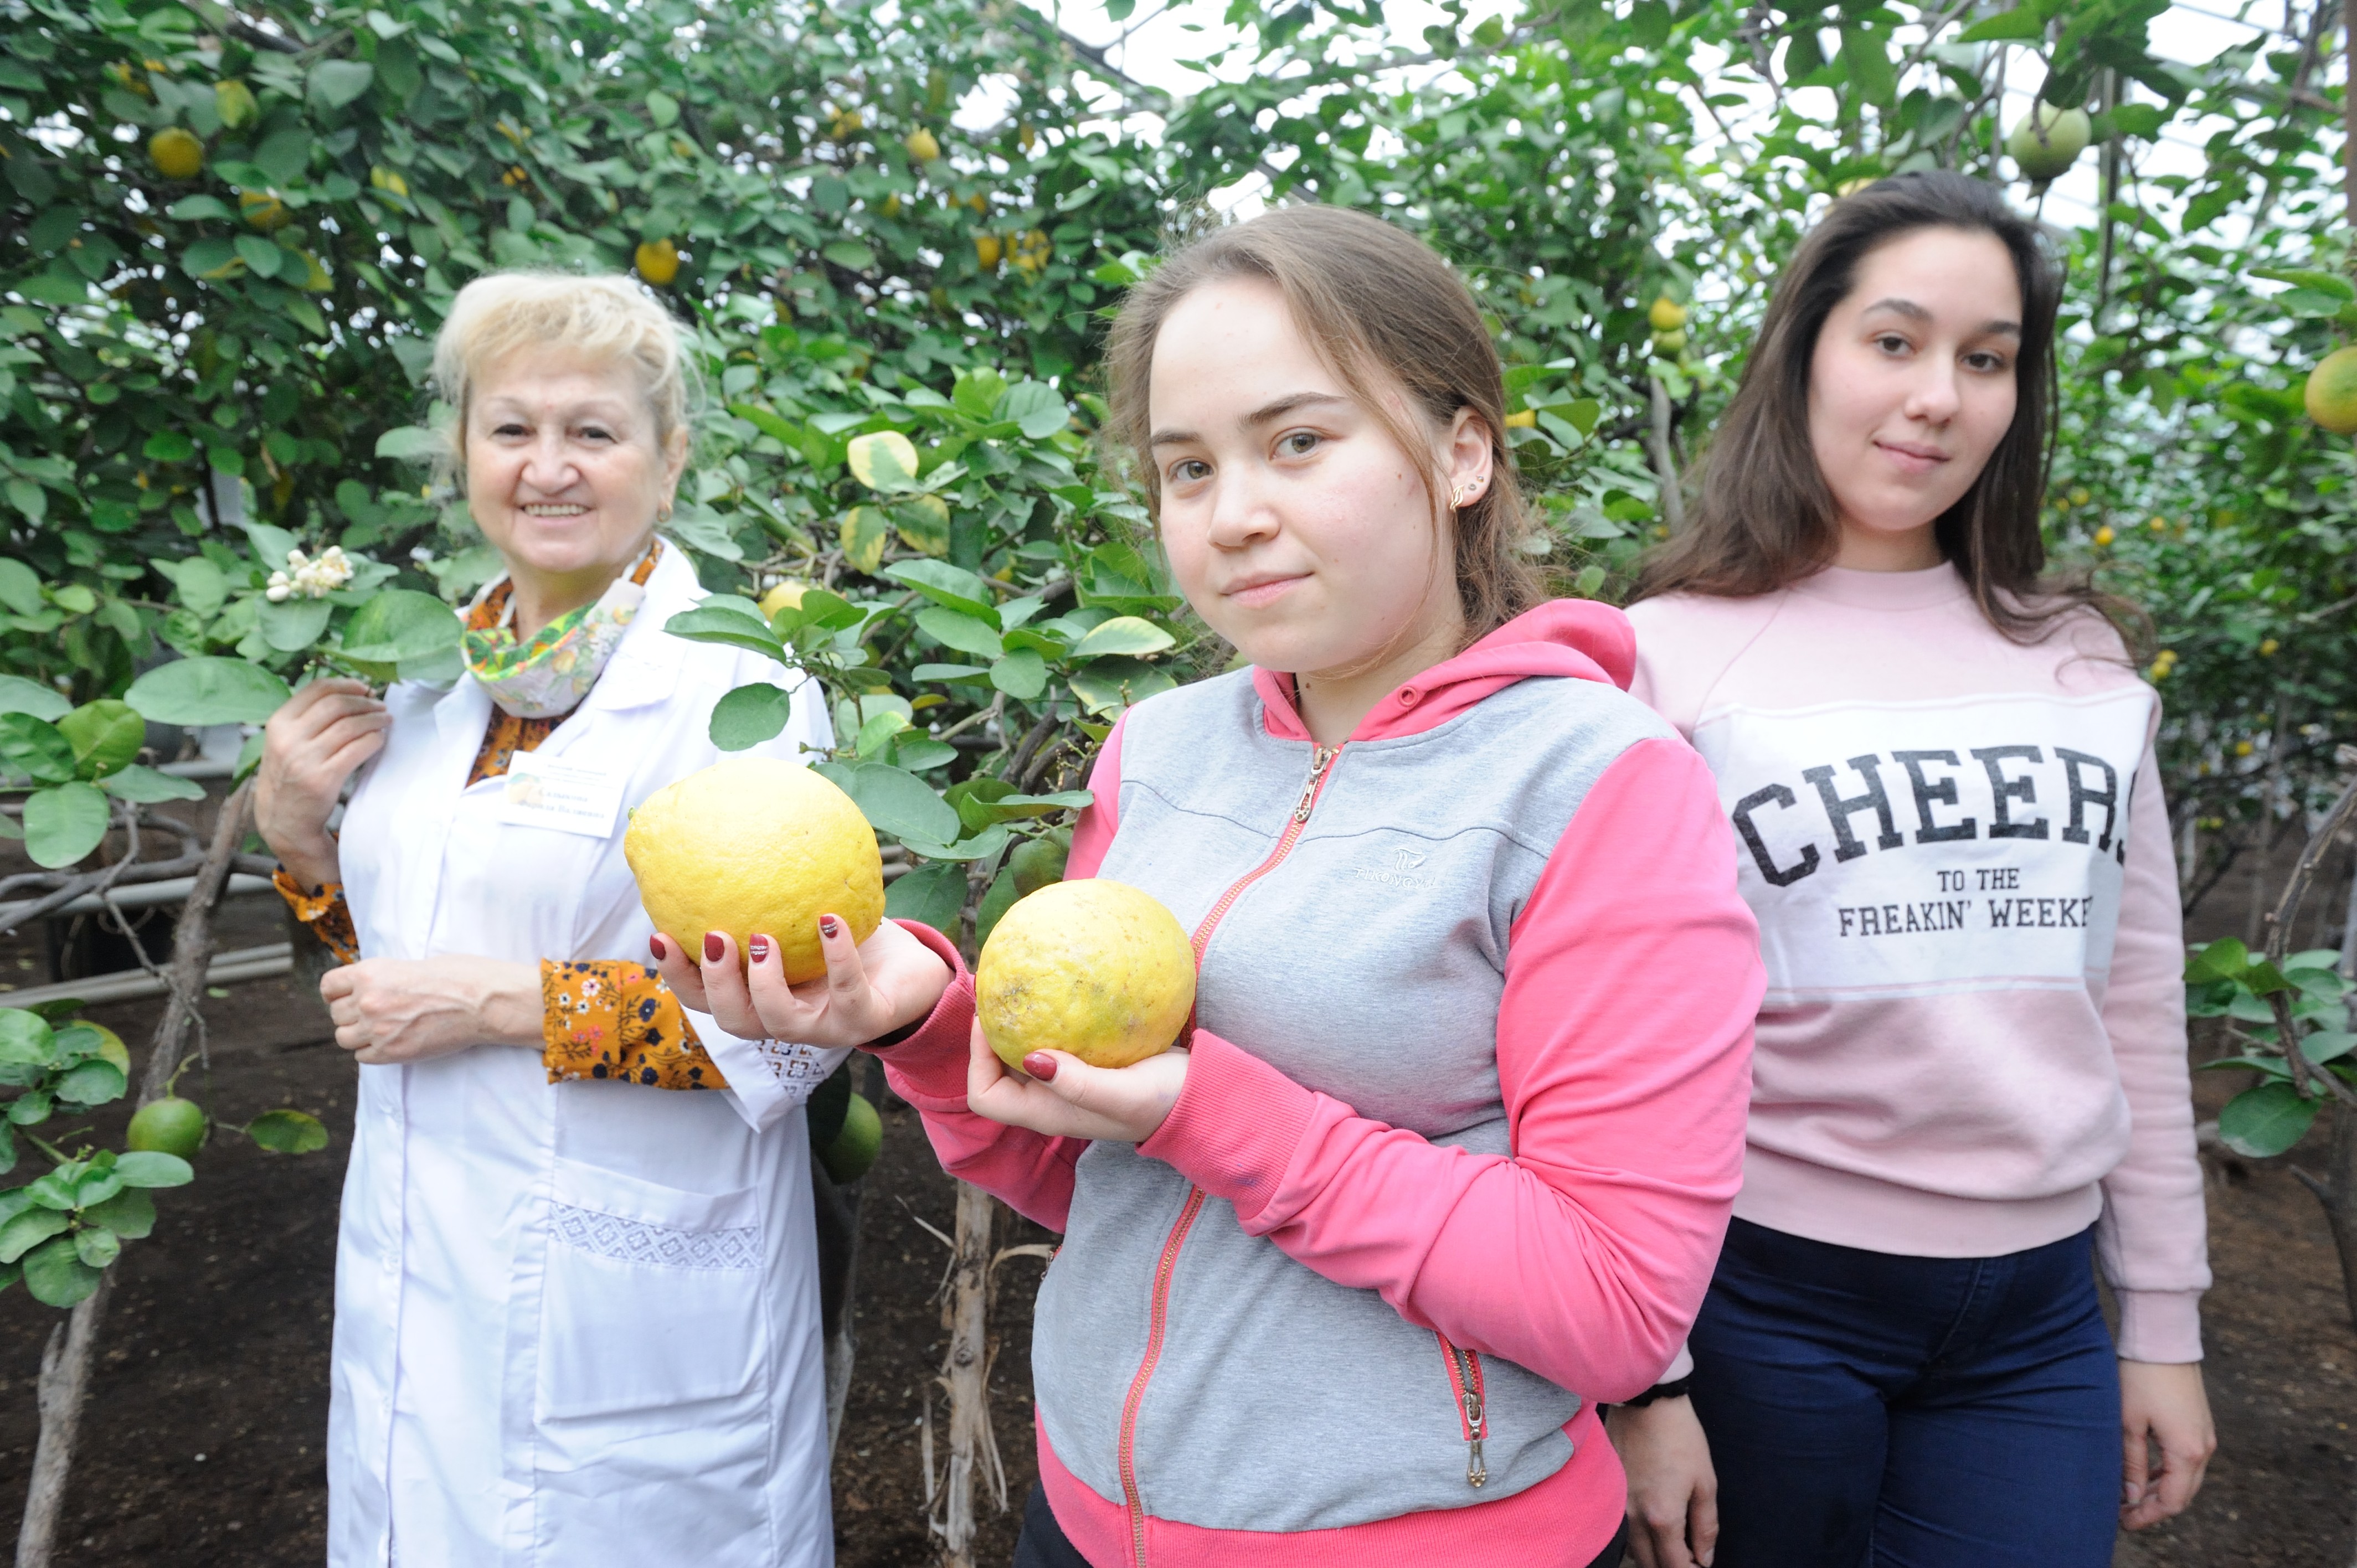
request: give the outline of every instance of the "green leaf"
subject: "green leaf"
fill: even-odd
[[[1123,708],[1176,686],[1176,681],[1165,671],[1135,660],[1119,657],[1101,658],[1070,677],[1069,685],[1089,712],[1111,716],[1118,714]]]
[[[953,936],[968,891],[967,876],[962,865],[949,862],[933,862],[919,866],[896,879],[887,888],[885,914],[894,918],[918,922]]]
[[[2328,295],[2341,303],[2357,299],[2357,285],[2335,273],[2315,269],[2265,267],[2254,267],[2249,270],[2252,275],[2291,284],[2303,290]]]
[[[919,628],[950,649],[987,660],[996,660],[1006,651],[996,632],[987,624],[971,614],[931,604],[916,612],[915,619]]]
[[[883,569],[882,575],[909,586],[937,605],[973,616],[996,629],[999,623],[996,609],[996,596],[987,583],[977,575],[942,561],[927,560],[897,562]]]
[[[681,542],[696,551],[729,562],[741,561],[745,553],[731,532],[728,519],[708,505],[692,504],[681,507],[664,527],[666,532]]]
[[[59,1077],[55,1082],[55,1091],[59,1099],[85,1107],[108,1103],[122,1097],[127,1087],[124,1073],[113,1063],[102,1059],[93,1059],[81,1062]]]
[[[738,751],[767,742],[781,733],[791,714],[791,696],[786,690],[770,683],[754,683],[733,689],[719,699],[709,716],[708,734],[715,746],[724,751]]]
[[[1105,621],[1092,628],[1072,650],[1071,657],[1077,660],[1110,654],[1135,655],[1158,653],[1175,646],[1174,636],[1139,617],[1121,616]]]
[[[997,419],[1017,422],[1025,436],[1040,441],[1066,428],[1071,415],[1060,394],[1044,383],[1027,380],[1008,389],[996,412]]]
[[[2357,1034],[2343,1030],[2318,1030],[2308,1035],[2301,1042],[2301,1052],[2311,1064],[2320,1065],[2341,1058],[2357,1047]]]
[[[450,444],[436,431],[420,426],[404,426],[387,430],[378,439],[372,451],[375,457],[400,460],[430,460],[447,451]]]
[[[464,628],[457,615],[436,596],[414,590],[390,588],[376,593],[354,612],[343,629],[340,650],[344,657],[365,661],[397,664],[431,659],[458,648]]]
[[[1888,107],[1896,98],[1897,79],[1883,35],[1862,28],[1843,28],[1840,56],[1850,82],[1867,102]]]
[[[113,1232],[102,1228],[87,1228],[74,1233],[73,1240],[79,1260],[91,1269],[102,1270],[119,1258],[122,1241]]]
[[[206,792],[201,785],[191,779],[167,774],[144,765],[133,764],[100,780],[100,787],[118,799],[136,803],[156,803],[167,800],[191,800],[204,799]]]
[[[240,658],[200,656],[168,662],[137,678],[124,694],[124,701],[151,721],[191,727],[233,723],[262,724],[292,695],[285,682],[268,671]]]
[[[43,721],[54,721],[72,709],[69,699],[47,685],[13,675],[0,675],[0,714],[23,714]]]
[[[272,241],[258,234],[245,234],[235,237],[232,243],[237,255],[253,274],[264,278],[276,278],[285,263],[293,259],[299,269],[301,263]]]
[[[0,714],[0,757],[9,768],[40,783],[63,783],[75,778],[77,767],[72,746],[55,725],[24,713]]]
[[[153,1151],[134,1151],[117,1157],[115,1170],[127,1187],[147,1188],[171,1187],[186,1185],[194,1179],[194,1172],[188,1162],[175,1155]]]
[[[129,1240],[144,1239],[152,1232],[156,1216],[154,1202],[145,1191],[135,1187],[126,1187],[113,1197],[83,1211],[86,1220],[104,1227],[117,1235]]]
[[[2183,977],[2188,985],[2211,983],[2220,981],[2240,981],[2249,963],[2249,952],[2244,943],[2233,938],[2223,938],[2210,943],[2189,956]]]
[[[340,109],[352,102],[368,91],[374,79],[373,66],[362,61],[330,59],[315,66],[309,73],[308,94],[313,102],[329,109]]]
[[[1010,831],[1003,826],[993,826],[972,837],[950,843],[933,841],[914,837],[903,837],[902,842],[912,853],[931,860],[970,861],[985,859],[1002,852],[1010,837]]]
[[[0,557],[0,606],[19,616],[39,615],[43,608],[40,579],[27,565],[12,558]]]
[[[2228,1146],[2249,1157],[2265,1158],[2280,1155],[2299,1142],[2316,1118],[2320,1101],[2303,1097],[2289,1082],[2265,1083],[2237,1095],[2222,1109],[2220,1118],[2220,1136]]]
[[[95,1292],[103,1275],[82,1262],[71,1238],[57,1237],[27,1254],[23,1261],[23,1278],[29,1294],[46,1305],[59,1308],[72,1307]]]
[[[329,1140],[326,1129],[317,1119],[307,1114],[288,1109],[277,1109],[264,1112],[246,1126],[245,1131],[256,1144],[274,1153],[298,1155],[323,1149]]]
[[[874,574],[881,564],[883,553],[888,546],[894,531],[888,512],[879,507],[861,504],[846,510],[839,526],[838,540],[847,564],[863,573]]]
[[[977,908],[975,924],[975,940],[978,946],[986,942],[998,922],[1020,897],[1010,870],[1001,869],[994,879]]]
[[[2025,6],[1992,16],[1968,27],[1956,35],[1956,42],[2014,41],[2043,39],[2046,13],[2041,7]]]
[[[1087,807],[1093,802],[1093,793],[1087,789],[1071,789],[1039,795],[1015,794],[1005,796],[991,803],[991,811],[1016,818],[1037,818]]]
[[[866,245],[855,241],[838,240],[828,243],[822,248],[822,254],[828,260],[852,272],[866,272],[876,265],[877,258],[874,251]]]
[[[1008,386],[1003,376],[995,370],[985,368],[962,371],[952,387],[952,401],[956,411],[974,420],[987,422],[993,419],[998,399],[1006,393]]]
[[[256,607],[259,628],[267,646],[280,652],[298,652],[310,649],[325,634],[333,608],[327,600],[306,597],[292,597],[275,602],[264,600]]]
[[[70,744],[82,778],[94,779],[120,770],[135,759],[145,742],[145,721],[124,702],[102,698],[72,710],[55,723],[58,730]]]
[[[666,633],[690,640],[735,647],[764,655],[783,664],[792,661],[784,645],[772,634],[766,620],[728,607],[705,605],[674,614],[664,626]]]
[[[52,870],[79,863],[101,843],[107,831],[111,811],[107,796],[92,784],[76,781],[37,790],[26,799],[22,811],[27,853],[36,864]]]
[[[819,764],[819,770],[847,792],[875,829],[899,837],[943,842],[955,839],[960,826],[956,811],[928,783],[903,769],[878,763],[862,763],[849,768],[840,764]]]
[[[0,1065],[40,1065],[54,1061],[57,1052],[56,1038],[51,1026],[39,1015],[21,1008],[0,1008]]]
[[[71,1222],[70,1213],[53,1208],[37,1207],[25,1209],[0,1225],[0,1262],[14,1262],[36,1246],[68,1229]]]
[[[1019,700],[1028,701],[1038,698],[1046,689],[1048,671],[1044,658],[1035,650],[1020,649],[1008,653],[991,667],[990,682],[997,690]]]

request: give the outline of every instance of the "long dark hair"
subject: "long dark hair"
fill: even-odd
[[[2022,297],[2022,337],[2015,363],[2018,396],[2014,419],[1970,489],[1935,521],[1933,538],[1994,628],[2017,641],[2035,641],[2060,615],[2088,607],[2120,623],[2122,607],[2078,578],[2047,579],[2040,521],[2048,478],[2057,391],[2053,340],[2062,286],[2062,271],[2033,223],[2008,205],[1996,187],[1953,172],[1924,171],[1889,177],[1837,200],[1801,243],[1780,277],[1738,389],[1709,446],[1693,516],[1684,531],[1652,552],[1642,565],[1634,599],[1677,591],[1729,597],[1773,592],[1831,564],[1840,544],[1837,507],[1813,456],[1808,424],[1811,366],[1824,321],[1853,288],[1861,260],[1876,248],[1910,231],[1941,227],[1993,236],[2010,255]]]
[[[1529,524],[1506,435],[1502,373],[1493,339],[1469,289],[1448,263],[1420,241],[1373,217],[1326,205],[1277,208],[1187,243],[1129,291],[1111,330],[1106,349],[1113,435],[1134,452],[1152,503],[1158,509],[1160,489],[1148,440],[1147,392],[1154,349],[1164,321],[1181,298],[1205,284],[1238,277],[1265,278],[1282,293],[1300,330],[1347,383],[1366,392],[1394,380],[1429,420],[1443,427],[1467,408],[1486,426],[1494,478],[1480,497],[1454,510],[1455,572],[1469,644],[1535,604],[1544,595],[1537,576],[1516,548]],[[1442,479],[1425,460],[1431,434],[1403,425],[1379,398],[1367,396],[1367,411],[1418,465],[1425,489],[1437,508]]]

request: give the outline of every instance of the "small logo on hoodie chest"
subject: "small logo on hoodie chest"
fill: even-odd
[[[1381,853],[1378,856],[1354,866],[1351,874],[1357,880],[1377,884],[1395,891],[1425,891],[1434,886],[1437,880],[1433,875],[1418,874],[1430,857],[1424,853],[1408,847],[1397,847]]]

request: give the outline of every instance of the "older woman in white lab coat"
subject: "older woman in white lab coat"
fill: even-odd
[[[337,1566],[822,1568],[832,1560],[816,1272],[802,1100],[848,1047],[922,1017],[942,962],[889,920],[860,949],[864,970],[811,988],[795,1045],[736,1039],[682,1006],[636,959],[654,938],[620,848],[630,807],[719,757],[705,731],[713,703],[733,686],[778,672],[757,657],[668,637],[664,622],[702,596],[690,560],[657,539],[686,457],[684,352],[670,318],[628,280],[506,274],[463,290],[436,344],[436,391],[457,413],[453,456],[475,518],[508,568],[469,610],[466,672],[448,691],[402,682],[378,701],[352,681],[314,682],[270,722],[256,809],[290,902],[350,961],[322,983],[342,1044],[363,1064],[339,1245],[329,1439],[329,1562]],[[823,705],[805,689],[769,754],[796,760],[831,738]],[[337,799],[359,770],[339,838],[328,827]]]

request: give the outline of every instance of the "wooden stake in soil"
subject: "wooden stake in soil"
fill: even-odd
[[[16,1568],[50,1568],[100,1321],[115,1275],[109,1268],[94,1293],[73,1308],[67,1322],[54,1329],[43,1357],[37,1394],[40,1427],[16,1559]],[[252,786],[241,785],[222,805],[213,834],[176,929],[167,1004],[156,1032],[136,1103],[143,1105],[164,1095],[182,1058],[212,951],[212,918],[235,855],[246,834]]]

